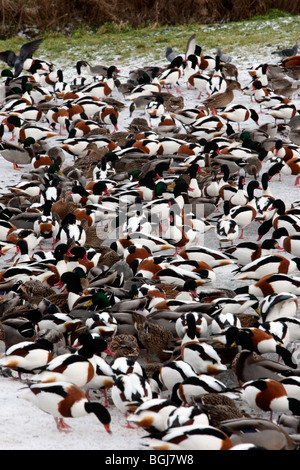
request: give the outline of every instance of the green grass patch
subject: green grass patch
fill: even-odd
[[[68,35],[60,32],[45,32],[42,36],[44,40],[36,56],[49,58],[54,62],[61,59],[73,66],[75,60],[85,59],[94,62],[110,63],[117,56],[119,65],[148,56],[149,61],[158,60],[164,61],[164,52],[167,45],[172,46],[174,50],[183,53],[188,39],[192,33],[196,33],[197,44],[201,45],[203,53],[214,54],[219,46],[228,53],[232,53],[248,47],[252,49],[267,46],[275,49],[285,47],[292,46],[299,34],[300,24],[300,16],[294,16],[278,10],[271,10],[268,16],[257,16],[245,21],[220,24],[193,24],[173,26],[148,26],[136,29],[127,24],[104,23],[97,31],[93,31],[87,26],[82,26]],[[0,42],[0,50],[12,49],[17,53],[20,46],[28,40],[21,37],[14,37]]]

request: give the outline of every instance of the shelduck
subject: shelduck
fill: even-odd
[[[235,260],[238,265],[244,266],[260,258],[271,254],[276,247],[276,240],[270,239],[266,239],[261,243],[257,242],[247,241],[241,242],[232,247],[229,247],[224,250],[224,254],[229,256]]]
[[[88,329],[91,333],[96,333],[101,335],[107,341],[111,341],[116,334],[118,325],[112,314],[104,311],[105,312],[94,312],[86,319],[85,324]]]
[[[235,270],[234,279],[242,280],[249,279],[253,279],[258,280],[267,275],[279,273],[286,274],[290,274],[296,270],[299,270],[300,262],[298,258],[288,259],[281,255],[276,254],[272,254],[260,258]]]
[[[249,226],[251,222],[255,220],[257,214],[257,210],[256,203],[254,195],[254,190],[259,188],[259,183],[255,180],[248,183],[247,190],[248,195],[249,199],[248,203],[245,205],[236,206],[230,209],[229,214],[232,219],[237,223],[241,230],[240,238],[244,238],[244,232],[245,228]]]
[[[153,438],[150,443],[151,448],[158,450],[175,450],[179,451],[188,450],[227,450],[234,446],[233,445],[229,437],[224,433],[215,427],[197,424],[187,425],[177,427],[173,427],[167,430],[159,439]]]
[[[146,103],[145,110],[146,114],[149,115],[150,121],[150,126],[152,121],[152,119],[158,118],[164,115],[165,111],[164,100],[162,96],[158,95],[155,100],[151,101],[147,104]]]
[[[266,111],[266,113],[273,117],[275,120],[275,124],[280,119],[282,119],[286,124],[286,122],[297,114],[297,110],[295,105],[292,103],[282,103],[275,106]]]
[[[296,176],[295,182],[295,186],[299,186],[300,178],[300,157],[295,157],[286,161],[283,165],[280,171],[283,174],[288,176],[292,175]]]
[[[229,242],[233,244],[234,240],[239,237],[239,227],[236,221],[230,217],[230,210],[229,201],[224,201],[224,214],[221,218],[217,223],[215,229],[216,236],[220,243],[220,249],[222,249],[222,244]]]
[[[299,386],[299,377],[290,375],[289,377],[280,379],[280,382],[284,387],[287,393],[288,397],[298,400],[300,399]]]
[[[57,427],[60,432],[70,432],[70,426],[63,420],[66,418],[78,418],[93,413],[103,425],[106,431],[110,433],[110,428],[111,416],[109,412],[103,405],[98,402],[89,402],[83,391],[79,387],[72,383],[63,381],[54,383],[29,383],[26,392],[20,393],[20,397],[32,403],[40,409],[54,417]]]
[[[258,298],[253,295],[254,294],[239,294],[232,297],[222,297],[222,296],[212,300],[212,304],[216,307],[215,313],[222,314],[230,313],[234,315],[244,313],[249,309],[255,310],[254,312],[258,313],[259,302]]]
[[[187,317],[188,329],[181,341],[181,356],[184,361],[191,365],[197,374],[201,374],[202,373],[210,375],[216,375],[227,370],[226,365],[222,364],[221,360],[214,348],[210,345],[204,342],[199,341],[196,335],[196,323],[194,315],[188,313]]]
[[[225,266],[231,264],[233,264],[233,260],[229,257],[225,255],[219,250],[215,250],[202,246],[197,246],[193,247],[189,247],[184,249],[177,254],[181,257],[186,260],[190,260],[203,261],[205,262],[212,268],[219,266]]]
[[[207,413],[200,408],[196,405],[194,406],[188,406],[190,407],[180,406],[176,407],[176,409],[171,412],[168,418],[168,428],[183,426],[187,424],[202,424],[209,425],[209,419]]]
[[[188,84],[192,87],[196,89],[199,93],[197,97],[197,100],[201,98],[203,93],[209,94],[211,78],[208,74],[197,72],[195,72],[195,73],[189,76],[188,79]]]
[[[84,245],[86,238],[86,233],[82,225],[78,224],[75,214],[69,214],[61,223],[56,237],[56,241],[60,240],[61,244],[66,242],[70,239],[72,239],[76,242],[82,246]]]
[[[282,317],[295,317],[297,312],[298,306],[298,300],[296,295],[288,292],[283,292],[279,294],[272,294],[268,295],[262,299],[260,303],[260,307],[261,317],[263,321],[273,321]]]
[[[273,412],[277,412],[281,413],[289,411],[298,416],[300,412],[299,405],[300,405],[300,401],[293,398],[289,398],[284,386],[278,381],[271,379],[262,379],[264,378],[246,382],[243,386],[242,398],[253,408],[259,411],[270,412],[270,418],[272,420]]]
[[[206,337],[208,329],[208,322],[205,316],[203,315],[199,312],[191,312],[187,313],[184,313],[180,315],[180,317],[176,320],[175,329],[176,327],[176,332],[179,338],[182,339],[186,333],[188,328],[187,314],[191,313],[193,315],[195,316],[196,326],[196,335],[199,339],[202,335],[202,337]]]
[[[288,325],[284,322],[281,322],[279,318],[278,320],[274,321],[265,321],[259,325],[259,328],[271,334],[277,341],[281,343],[283,347],[288,347],[290,343],[289,329]]]
[[[102,99],[110,96],[115,87],[114,74],[119,73],[119,69],[115,66],[113,65],[108,68],[107,72],[107,76],[104,81],[98,81],[90,85],[88,85],[81,90],[85,93],[90,94],[91,94],[97,98]]]
[[[148,83],[138,85],[132,89],[128,96],[129,100],[133,101],[131,108],[130,108],[132,113],[134,107],[134,103],[141,97],[147,98],[155,96],[155,93],[160,93],[162,90],[162,86],[159,82],[159,80],[156,76],[153,80]],[[144,109],[146,104],[148,101],[148,99],[142,101],[143,105],[143,109]]]
[[[173,389],[176,384],[180,383],[184,380],[189,377],[198,377],[192,366],[186,362],[179,359],[178,360],[172,361],[167,362],[161,366],[158,372],[158,379],[162,389],[166,389],[170,396]]]
[[[161,73],[159,77],[159,81],[160,85],[166,87],[168,92],[169,92],[169,86],[173,86],[178,93],[181,93],[177,85],[177,83],[182,75],[183,73],[182,67],[183,59],[181,56],[177,56],[171,63],[166,70]]]
[[[23,341],[7,348],[4,355],[0,360],[0,368],[6,368],[17,371],[20,379],[22,373],[30,374],[34,374],[35,370],[49,363],[53,358],[53,344],[46,340],[38,339],[35,341]]]
[[[111,367],[115,375],[116,376],[123,375],[127,375],[133,373],[135,373],[141,376],[145,376],[144,370],[140,363],[138,361],[131,357],[127,357],[121,356],[122,357],[113,358],[112,362],[111,363]]]
[[[135,410],[135,412],[128,416],[128,422],[133,423],[139,427],[144,428],[152,437],[156,434],[166,430],[169,426],[169,422],[168,420],[171,413],[177,409],[177,406],[171,400],[163,398],[154,398],[142,404]]]
[[[189,406],[201,401],[201,397],[206,394],[211,393],[218,393],[218,394],[227,392],[227,388],[224,383],[214,377],[204,374],[199,374],[195,377],[196,376],[189,377],[181,382],[175,385],[172,392],[171,399],[176,402]]]
[[[248,200],[248,197],[247,192],[244,188],[245,182],[245,177],[243,176],[239,176],[238,185],[237,189],[230,198],[229,200],[230,206],[234,206],[243,205],[247,204]],[[227,200],[229,199],[224,199]]]
[[[125,375],[118,375],[115,379],[114,384],[111,389],[111,397],[114,404],[125,416],[127,420],[128,414],[133,412],[144,402],[148,400],[152,399],[152,391],[150,386],[146,379],[142,376],[136,373],[130,373]],[[131,427],[129,422],[127,422],[127,427]]]
[[[184,72],[184,79],[188,82],[189,77],[193,75],[198,71],[199,71],[198,59],[196,55],[197,54],[189,54],[186,59],[185,63]]]
[[[212,321],[210,325],[212,334],[217,335],[223,333],[228,327],[232,326],[236,326],[237,328],[241,328],[242,326],[239,318],[238,315],[229,312],[225,313],[219,312],[221,313],[214,313]]]
[[[223,64],[221,63],[220,56],[216,55],[215,62],[215,67],[213,73],[211,74],[210,93],[212,95],[219,92],[225,92],[225,91],[227,87],[227,81],[225,77],[222,72],[222,66]]]
[[[284,363],[293,369],[297,368],[297,364],[295,363],[291,352],[280,344],[273,335],[258,328],[239,328],[232,326],[225,330],[226,344],[231,347],[236,344],[242,348],[240,349],[246,349],[261,354],[273,352],[277,353],[283,359]]]
[[[288,328],[288,333],[290,344],[291,345],[292,345],[292,352],[294,353],[295,349],[295,345],[293,345],[293,343],[298,343],[299,339],[299,319],[292,315],[291,316],[279,317],[280,318],[274,320],[274,322],[279,322],[285,324]]]
[[[220,113],[220,117],[227,120],[228,121],[233,122],[237,122],[238,124],[238,131],[242,130],[241,129],[240,126],[241,124],[249,119],[252,119],[258,126],[259,117],[256,111],[252,108],[248,108],[245,106],[240,104],[236,104],[224,109],[224,111]]]
[[[33,381],[42,383],[64,381],[69,381],[80,387],[86,386],[94,376],[95,372],[95,368],[93,362],[93,357],[96,350],[98,354],[100,349],[104,352],[107,348],[107,344],[105,340],[99,336],[94,338],[90,333],[83,332],[78,337],[78,342],[79,346],[76,351],[76,353],[65,353],[53,358],[46,366],[40,368],[40,372],[34,376]]]
[[[66,343],[69,344],[72,333],[77,331],[81,329],[83,324],[81,320],[75,318],[71,315],[66,313],[58,312],[52,313],[44,314],[40,321],[39,321],[36,326],[38,332],[44,329],[49,330],[55,330],[63,334],[66,339]]]
[[[282,249],[296,257],[300,256],[300,235],[296,234],[290,235],[286,228],[283,227],[273,231],[272,238],[278,242],[279,246],[276,248],[281,249]]]
[[[300,291],[300,283],[299,278],[294,278],[288,275],[284,274],[271,274],[263,277],[261,279],[250,285],[235,289],[235,292],[239,294],[244,293],[249,293],[254,295],[257,297],[264,297],[267,295],[276,294],[280,294],[283,292],[289,292],[298,295]]]
[[[272,206],[275,210],[272,217],[266,220],[262,223],[258,229],[259,240],[271,229],[276,230],[281,228],[285,228],[288,231],[289,235],[297,234],[299,231],[299,213],[297,209],[293,208],[286,210],[286,206],[282,199],[275,199],[272,204]]]

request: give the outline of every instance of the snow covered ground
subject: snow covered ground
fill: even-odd
[[[75,420],[67,420],[74,430],[65,434],[59,433],[52,417],[39,410],[29,403],[19,399],[19,392],[24,385],[15,378],[0,376],[0,419],[1,425],[0,450],[140,450],[144,449],[143,443],[148,439],[141,439],[146,433],[140,429],[125,429],[125,417],[111,403],[109,407],[112,416],[111,435],[107,434],[96,418],[92,416]],[[234,63],[238,66],[239,74],[238,78],[243,88],[252,81],[248,71],[263,63],[276,63],[280,61],[272,56],[269,49],[263,47],[255,53],[248,54],[238,50],[236,56],[232,54]],[[271,190],[277,197],[282,198],[288,207],[294,201],[299,199],[299,189],[294,186],[294,177],[283,176],[281,183],[276,176],[270,183]],[[10,163],[0,157],[0,192],[5,193],[8,187],[17,183],[21,177],[21,173],[15,171]],[[224,268],[215,268],[217,278],[214,285],[226,288],[235,288],[243,284],[231,281],[231,266]],[[186,108],[200,104],[196,98],[198,94],[197,90],[188,90],[185,83],[181,81],[180,85]],[[259,105],[250,103],[250,97],[236,91],[234,102],[240,102],[259,111]],[[128,108],[120,112],[119,123],[119,130],[125,129],[132,119],[129,115]],[[131,68],[150,64],[146,59],[143,63],[131,63],[120,67],[122,76],[127,76]],[[253,223],[246,232],[249,240],[257,238],[258,223]],[[74,67],[64,69],[64,77],[66,81],[73,79],[76,71]],[[218,248],[218,241],[210,235],[205,241],[212,248]],[[260,116],[259,123],[273,122],[273,118],[265,114]],[[124,101],[129,105],[118,90],[114,90],[112,97]],[[254,128],[255,124],[249,120],[244,127]],[[71,157],[67,157],[65,166],[72,162]],[[158,65],[165,65],[164,55]],[[298,96],[294,101],[300,109]],[[205,54],[212,54],[214,51],[205,51]],[[23,171],[27,171],[31,168],[27,166]],[[127,80],[123,78],[122,82]]]

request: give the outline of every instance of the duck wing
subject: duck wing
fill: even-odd
[[[16,59],[17,56],[16,55],[12,50],[8,50],[0,52],[0,60],[4,61],[5,62],[10,66],[8,67],[14,67],[14,66]]]
[[[26,43],[25,44],[21,46],[19,55],[20,59],[20,60],[24,62],[27,58],[30,58],[40,45],[42,41],[42,39],[39,39]]]
[[[196,39],[196,35],[195,33],[191,35],[187,42],[186,49],[185,57],[186,59],[191,55],[195,53]]]

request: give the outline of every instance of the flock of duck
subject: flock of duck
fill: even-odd
[[[300,389],[297,349],[300,336],[298,312],[300,253],[300,208],[297,199],[289,206],[272,192],[272,181],[298,187],[300,171],[300,119],[296,104],[299,87],[300,57],[295,49],[277,52],[279,64],[263,63],[250,71],[247,85],[239,83],[240,70],[226,54],[205,55],[192,34],[184,55],[166,49],[166,65],[132,68],[125,82],[117,66],[91,65],[86,61],[78,61],[72,80],[64,81],[64,73],[52,64],[34,57],[41,43],[40,39],[23,45],[18,56],[11,51],[1,52],[0,58],[10,66],[2,70],[1,96],[0,155],[13,166],[20,181],[4,190],[0,200],[0,239],[1,257],[0,290],[1,374],[4,380],[18,380],[27,387],[19,395],[54,417],[59,432],[71,431],[65,420],[94,413],[109,433],[112,407],[118,408],[128,426],[141,427],[145,432],[145,447],[164,450],[240,449],[289,450],[299,449]],[[185,93],[193,96],[193,106],[186,106]],[[259,126],[261,116],[267,117],[267,122]],[[249,102],[249,107],[241,103],[241,97]],[[229,289],[229,280],[238,288]]]

